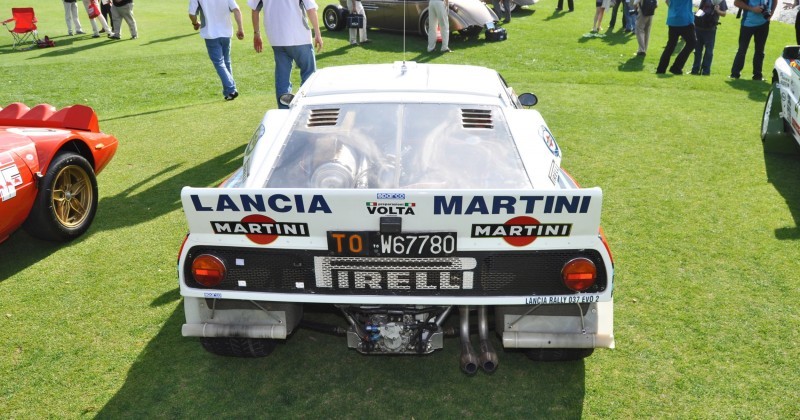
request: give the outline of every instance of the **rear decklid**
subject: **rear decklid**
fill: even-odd
[[[241,277],[219,287],[230,298],[246,298],[248,292],[266,293],[264,300],[351,302],[434,302],[446,297],[448,302],[478,302],[477,298],[492,298],[481,304],[526,303],[525,298],[544,297],[544,303],[567,303],[574,292],[560,284],[560,270],[567,261],[581,256],[591,259],[598,267],[598,284],[580,295],[592,301],[610,300],[613,271],[609,255],[599,235],[602,193],[599,188],[560,190],[415,190],[385,191],[365,189],[257,189],[184,187],[181,196],[190,232],[182,258],[183,295],[207,296],[189,277],[186,261],[201,253],[215,253]]]

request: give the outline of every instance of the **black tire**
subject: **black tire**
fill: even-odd
[[[63,242],[72,240],[83,234],[90,226],[97,210],[98,192],[96,179],[93,168],[85,158],[73,152],[58,153],[50,164],[49,168],[39,183],[39,189],[32,209],[23,226],[28,233],[41,239]]]
[[[334,5],[329,5],[325,7],[323,14],[323,23],[327,30],[332,31],[339,31],[343,29],[345,25],[347,11],[340,6]]]
[[[276,340],[272,339],[240,338],[230,337],[204,337],[200,339],[203,347],[206,351],[219,356],[250,358],[265,357],[273,352],[277,344]]]
[[[542,362],[557,362],[581,360],[593,354],[594,350],[593,348],[537,348],[535,349],[529,349],[525,351],[526,356],[533,361]]]
[[[515,12],[519,7],[515,2],[511,1],[509,6],[510,10],[509,14]],[[500,1],[499,4],[500,14],[496,13],[499,17],[504,16],[505,9],[504,5],[502,1]]]
[[[420,27],[419,31],[420,35],[427,39],[428,34],[429,20],[429,16],[428,12],[425,12],[422,16],[420,20]]]

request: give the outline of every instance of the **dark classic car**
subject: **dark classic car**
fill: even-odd
[[[362,4],[365,10],[368,27],[394,31],[407,31],[427,36],[428,18],[428,0],[363,0]],[[498,18],[496,14],[480,0],[449,0],[450,31],[466,35],[476,35],[485,29],[494,29],[494,25]],[[346,0],[340,0],[340,5],[328,5],[323,12],[323,23],[328,30],[336,31],[345,29],[347,16],[349,12],[346,6]]]

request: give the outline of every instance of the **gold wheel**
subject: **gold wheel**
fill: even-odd
[[[64,227],[71,228],[75,228],[81,225],[89,216],[93,201],[94,194],[90,177],[81,167],[75,166],[65,166],[55,177],[52,190],[52,206],[55,217]]]

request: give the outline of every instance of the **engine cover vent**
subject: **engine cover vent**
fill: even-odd
[[[315,109],[311,111],[307,125],[308,127],[329,126],[333,126],[337,125],[340,109]]]
[[[464,128],[492,129],[493,125],[491,110],[485,109],[462,109],[462,123]]]

